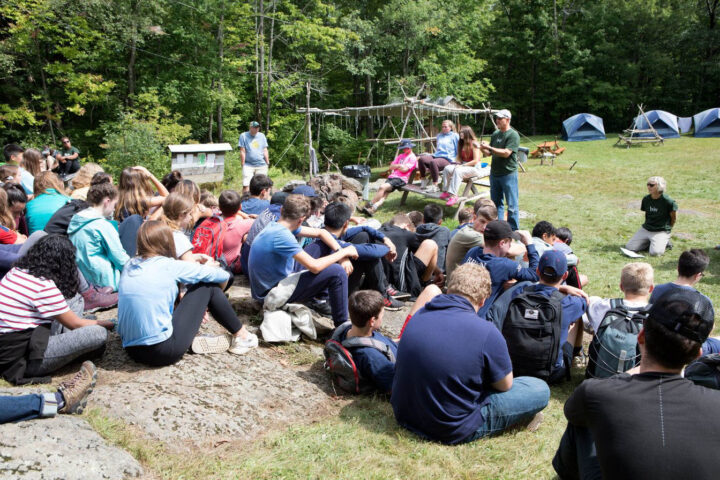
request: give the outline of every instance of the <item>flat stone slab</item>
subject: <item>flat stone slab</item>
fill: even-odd
[[[0,479],[75,479],[79,480],[118,479],[137,477],[143,474],[143,470],[139,463],[128,453],[109,444],[93,430],[81,416],[59,415],[53,418],[38,419],[12,424],[0,425]],[[6,389],[4,393],[11,391],[24,393],[35,390],[27,389]]]

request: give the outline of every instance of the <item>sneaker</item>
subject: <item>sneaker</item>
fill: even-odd
[[[531,420],[526,426],[526,430],[530,432],[534,432],[537,431],[544,418],[544,416],[542,412],[537,412]]]
[[[210,334],[202,334],[200,335],[196,335],[191,346],[191,352],[198,354],[202,354],[221,353],[227,351],[231,344],[229,336],[225,334],[218,335]]]
[[[92,392],[97,380],[97,370],[94,364],[90,361],[84,361],[78,373],[68,381],[62,383],[58,386],[58,390],[63,396],[65,403],[63,407],[59,410],[59,413],[68,414],[81,414],[86,406],[88,395]]]
[[[439,197],[441,199],[447,199],[451,197],[451,194],[448,192],[442,192]]]
[[[420,187],[423,191],[424,190],[428,187],[428,185],[429,182],[427,178],[423,178],[421,181]]]
[[[437,185],[431,184],[433,185],[430,185],[424,190],[428,193],[436,193],[440,191],[440,189]]]
[[[106,286],[108,287],[102,287],[92,286],[90,287],[94,289],[97,291],[103,294],[111,294],[115,292],[115,291],[112,287]]]
[[[248,335],[244,340],[239,337],[232,337],[232,341],[230,347],[227,351],[233,354],[240,355],[247,353],[250,349],[258,347],[258,336],[252,333],[248,333]]]
[[[81,293],[85,304],[83,311],[93,313],[99,310],[113,307],[117,305],[118,301],[118,293],[114,292],[108,293],[104,293],[95,287],[92,287]]]
[[[388,295],[385,295],[384,300],[384,308],[389,311],[397,311],[401,309],[404,305],[404,303],[397,300]]]
[[[387,295],[397,300],[405,300],[409,299],[411,295],[408,293],[399,291],[396,289],[391,285],[389,285],[386,290]]]
[[[376,211],[376,210],[372,205],[372,204],[368,202],[361,209],[361,211],[367,215],[372,217]]]
[[[332,317],[332,309],[327,301],[323,300],[313,299],[304,303],[304,305],[318,313],[323,316],[328,317]]]
[[[454,196],[453,196],[446,202],[446,206],[454,206],[458,201],[458,197]]]

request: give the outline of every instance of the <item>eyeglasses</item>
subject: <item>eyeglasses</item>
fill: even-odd
[[[653,187],[657,185],[654,183],[647,183],[648,188],[649,187]]]

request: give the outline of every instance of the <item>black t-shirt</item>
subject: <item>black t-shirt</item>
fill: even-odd
[[[395,260],[390,264],[385,260],[383,260],[387,277],[389,282],[394,284],[399,288],[398,282],[400,281],[402,260],[408,251],[413,254],[420,247],[421,239],[415,233],[393,225],[383,225],[378,231],[384,234],[392,241],[396,248],[397,256]]]
[[[698,386],[678,375],[655,373],[645,373],[636,375],[622,374],[606,379],[586,379],[573,393],[564,405],[565,416],[572,425],[589,427],[596,445],[598,458],[604,479],[671,479],[686,478],[695,480],[717,478],[720,474],[720,391]]]

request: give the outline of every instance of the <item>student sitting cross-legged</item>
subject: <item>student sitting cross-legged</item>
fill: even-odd
[[[226,351],[236,354],[244,354],[258,345],[258,338],[244,327],[221,289],[229,278],[229,273],[221,268],[184,261],[177,260],[172,230],[160,221],[147,221],[139,228],[137,242],[138,256],[130,260],[124,267],[119,286],[118,329],[124,348],[131,358],[137,362],[153,366],[164,366],[178,362],[190,347],[197,353],[212,353]],[[196,337],[206,310],[228,331],[231,336]],[[188,285],[187,291],[178,305],[174,306],[178,293],[178,282]]]
[[[354,246],[341,247],[333,236],[326,230],[303,227],[302,223],[310,215],[310,200],[306,197],[294,194],[287,197],[282,208],[281,217],[277,223],[270,223],[254,238],[249,255],[248,270],[252,295],[256,300],[264,301],[269,292],[296,270],[305,270],[297,276],[295,285],[289,285],[293,293],[285,292],[287,297],[285,303],[301,303],[312,299],[322,292],[328,291],[333,320],[335,327],[347,321],[348,275],[353,269],[350,259],[357,258],[358,254]],[[296,237],[320,238],[334,253],[316,259],[301,249]]]
[[[449,278],[447,293],[435,296],[418,311],[407,325],[399,345],[392,389],[391,402],[396,419],[400,425],[426,438],[448,444],[464,443],[483,437],[500,433],[514,425],[528,422],[548,404],[550,392],[546,383],[538,379],[529,377],[513,378],[512,365],[505,341],[500,332],[489,322],[479,319],[476,312],[491,292],[490,276],[485,268],[475,264],[466,264],[457,268]],[[535,427],[542,416],[538,416],[530,426]]]

